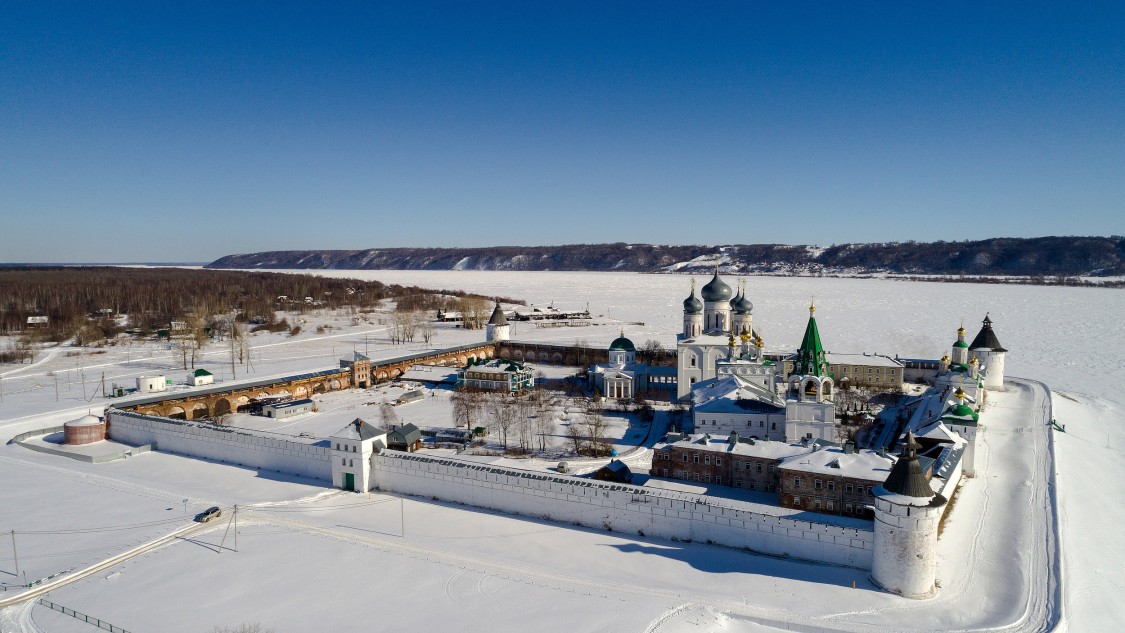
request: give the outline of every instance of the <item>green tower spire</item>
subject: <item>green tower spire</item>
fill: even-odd
[[[802,343],[796,354],[792,373],[796,375],[824,377],[828,375],[829,365],[825,359],[825,353],[821,341],[815,319],[815,305],[810,305],[809,311],[810,315]]]

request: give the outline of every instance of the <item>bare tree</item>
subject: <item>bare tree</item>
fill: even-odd
[[[589,439],[592,451],[596,454],[601,454],[604,442],[604,438],[608,430],[608,424],[604,416],[600,410],[594,407],[590,407],[584,417],[584,424],[585,432]]]
[[[577,455],[581,453],[583,444],[585,437],[583,430],[583,425],[576,420],[571,419],[567,425],[566,436],[572,447],[573,452]]]
[[[517,395],[513,401],[516,433],[520,448],[526,451],[531,450],[534,433],[533,407],[534,403],[529,395]]]
[[[547,437],[555,433],[555,422],[552,414],[553,412],[544,398],[539,398],[536,402],[534,431],[539,443],[539,451],[546,451]]]
[[[489,393],[485,401],[485,405],[490,421],[490,425],[499,433],[502,447],[508,449],[508,438],[514,429],[516,417],[512,403],[507,394]]]
[[[451,397],[452,411],[453,421],[456,426],[464,426],[467,430],[471,431],[479,408],[477,404],[477,392],[461,389],[454,392]]]
[[[426,315],[418,326],[418,330],[422,337],[424,342],[428,347],[434,339],[435,331],[433,322]]]
[[[399,418],[393,404],[385,402],[380,405],[379,412],[380,419],[384,429],[388,429],[398,423]]]

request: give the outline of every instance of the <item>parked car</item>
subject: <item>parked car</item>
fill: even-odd
[[[221,510],[218,506],[213,506],[195,516],[197,522],[205,523],[221,516]]]

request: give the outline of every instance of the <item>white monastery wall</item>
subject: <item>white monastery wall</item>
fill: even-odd
[[[178,454],[292,474],[332,482],[332,476],[330,456],[331,450],[326,447],[261,436],[231,429],[111,409],[107,411],[108,435],[112,440],[135,445],[152,444],[157,451]]]
[[[848,519],[832,525],[830,516],[825,523],[793,518],[793,512],[780,508],[711,497],[649,489],[636,486],[572,478],[386,450],[371,457],[373,486],[381,490],[426,497],[557,521],[672,540],[708,542],[772,554],[871,570],[874,539],[872,528],[846,527],[858,520]],[[804,517],[810,513],[794,513]]]

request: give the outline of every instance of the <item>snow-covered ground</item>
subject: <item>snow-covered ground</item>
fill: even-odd
[[[701,544],[673,543],[507,516],[422,499],[331,493],[315,482],[157,453],[96,466],[29,451],[13,444],[0,445],[0,532],[16,529],[21,567],[31,580],[94,562],[182,527],[188,514],[212,504],[241,507],[238,550],[217,552],[229,514],[206,531],[52,592],[48,599],[130,630],[206,631],[215,625],[257,620],[277,631],[441,629],[488,631],[518,630],[761,631],[800,627],[804,630],[1045,630],[1061,612],[1063,630],[1112,631],[1125,617],[1120,601],[1125,547],[1116,527],[1125,520],[1113,483],[1125,479],[1121,452],[1125,406],[1116,386],[1125,378],[1125,334],[1117,323],[1125,295],[1116,290],[802,278],[753,277],[748,279],[756,326],[773,350],[796,346],[814,296],[822,335],[829,349],[936,358],[946,350],[963,315],[971,335],[987,310],[1008,350],[1008,374],[1042,380],[1054,390],[1054,415],[1068,432],[1053,434],[1061,544],[1061,604],[1054,599],[1050,475],[1052,463],[1043,392],[1032,383],[1017,383],[988,404],[977,476],[963,485],[939,543],[941,592],[933,601],[909,601],[873,590],[863,572],[759,556]],[[540,273],[323,271],[329,274],[521,297],[537,303],[576,307],[645,326],[624,326],[631,339],[673,342],[689,281],[684,276],[590,273]],[[34,367],[1,367],[0,433],[6,438],[30,428],[59,424],[105,402],[84,399],[75,366],[84,367],[87,395],[102,371],[118,382],[171,365],[169,352],[143,347],[69,358],[64,348]],[[325,366],[365,342],[372,356],[394,353],[375,325],[341,323],[339,332],[316,335],[314,322],[294,341],[283,335],[257,335],[254,378]],[[79,621],[35,605],[0,613],[0,630],[91,631]],[[515,339],[608,344],[620,326],[546,329],[520,324]],[[0,539],[0,582],[13,585],[11,547]],[[438,347],[479,339],[481,332],[439,331]],[[203,366],[220,368],[225,359],[217,351]]]

